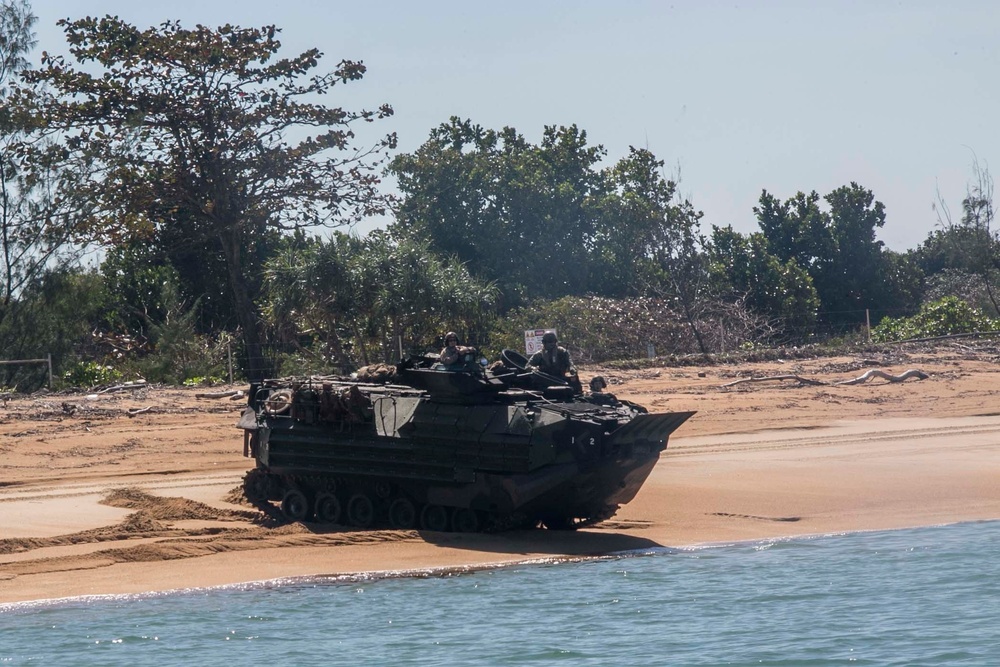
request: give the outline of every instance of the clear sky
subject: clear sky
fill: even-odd
[[[1000,163],[1000,32],[1000,1],[688,1],[592,0],[483,2],[291,0],[33,0],[40,51],[67,52],[57,19],[114,14],[142,29],[172,19],[187,25],[278,25],[289,54],[315,46],[323,51],[329,69],[342,59],[363,60],[369,68],[365,80],[342,88],[328,103],[352,109],[390,103],[397,113],[377,129],[398,132],[400,152],[414,151],[432,129],[454,114],[488,127],[512,126],[536,143],[545,125],[578,125],[616,161],[633,145],[647,148],[667,163],[668,176],[681,171],[681,192],[705,213],[705,225],[731,225],[743,233],[757,230],[753,209],[763,188],[782,199],[813,190],[823,195],[853,180],[870,189],[887,209],[887,222],[878,237],[896,251],[917,246],[938,223],[932,204],[940,193],[953,212],[959,210],[974,159],[987,166]]]

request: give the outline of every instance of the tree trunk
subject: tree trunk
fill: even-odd
[[[671,280],[676,295],[683,311],[684,317],[696,340],[701,354],[705,355],[709,354],[707,347],[701,332],[698,327],[693,306],[693,299],[677,278],[673,272],[668,270],[668,274]]]
[[[273,362],[265,357],[261,337],[259,320],[256,314],[256,306],[247,289],[243,271],[242,260],[243,256],[239,228],[234,226],[221,234],[219,238],[226,261],[228,281],[234,303],[236,315],[241,329],[244,346],[244,367],[249,380],[261,380],[274,374]]]
[[[709,354],[706,344],[698,326],[693,312],[689,304],[686,299],[681,299],[681,303],[684,313],[685,319],[693,334],[699,347],[701,354],[705,355]]]

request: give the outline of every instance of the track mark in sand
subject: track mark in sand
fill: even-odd
[[[188,475],[193,471],[187,470],[169,470],[132,473],[117,475],[101,475],[93,482],[82,481],[56,486],[49,479],[24,483],[20,482],[0,483],[0,503],[96,495],[119,489],[140,486],[145,489],[164,490],[194,486],[223,486],[238,485],[242,483],[243,471],[230,473],[222,472],[203,475]],[[155,478],[162,475],[162,479]]]
[[[739,518],[778,522],[797,522],[801,520],[801,517],[769,517],[753,515],[721,512],[714,512],[710,515],[731,518]]]
[[[954,438],[960,436],[1000,435],[1000,425],[992,424],[975,424],[966,426],[939,427],[842,433],[823,433],[795,438],[777,436],[772,440],[756,438],[749,440],[733,440],[725,442],[711,442],[703,444],[686,444],[683,438],[676,443],[672,443],[661,455],[667,457],[749,451],[786,450],[844,445],[862,445],[873,442],[906,441],[924,440],[930,442],[943,437]],[[994,448],[994,443],[983,444],[963,445],[964,449],[983,448]]]

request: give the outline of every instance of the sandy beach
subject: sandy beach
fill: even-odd
[[[160,591],[303,576],[479,567],[536,559],[601,555],[618,551],[862,530],[878,530],[1000,518],[1000,357],[995,349],[954,345],[882,355],[632,370],[585,367],[582,376],[605,375],[617,395],[645,405],[653,412],[692,410],[699,412],[678,430],[638,496],[609,521],[577,532],[530,530],[486,535],[383,530],[367,531],[274,521],[242,500],[241,479],[253,463],[242,456],[242,432],[234,427],[244,403],[226,398],[197,398],[197,390],[152,387],[108,394],[51,394],[0,400],[0,603],[89,595]],[[929,377],[894,383],[878,378],[856,385],[837,384],[873,369],[895,375],[917,368]],[[817,385],[787,379],[726,385],[745,377],[796,376],[825,383]]]

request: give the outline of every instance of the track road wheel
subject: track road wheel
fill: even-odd
[[[360,528],[368,528],[373,524],[375,516],[375,511],[374,506],[370,498],[366,494],[360,493],[352,496],[348,503],[347,512],[347,517],[350,525]]]
[[[308,500],[304,493],[297,489],[290,489],[285,493],[281,503],[281,510],[285,517],[292,521],[302,521],[308,516],[310,507]]]
[[[420,523],[422,529],[434,531],[447,531],[449,526],[448,510],[444,507],[439,505],[426,505],[421,512]]]
[[[383,481],[375,482],[374,490],[377,497],[383,500],[388,499],[392,492],[392,486],[387,482]]]
[[[468,533],[477,532],[480,527],[480,520],[476,511],[468,508],[455,508],[452,518],[452,527],[455,532],[464,532]]]
[[[395,529],[411,529],[416,525],[417,517],[416,509],[412,501],[407,498],[400,497],[394,500],[390,506],[388,511],[388,515],[390,526]]]
[[[341,513],[341,505],[336,496],[328,492],[322,492],[317,495],[314,508],[315,517],[317,522],[324,523],[338,523]]]
[[[244,479],[243,485],[246,498],[253,503],[263,502],[268,500],[270,482],[266,473],[256,469],[248,472]]]

